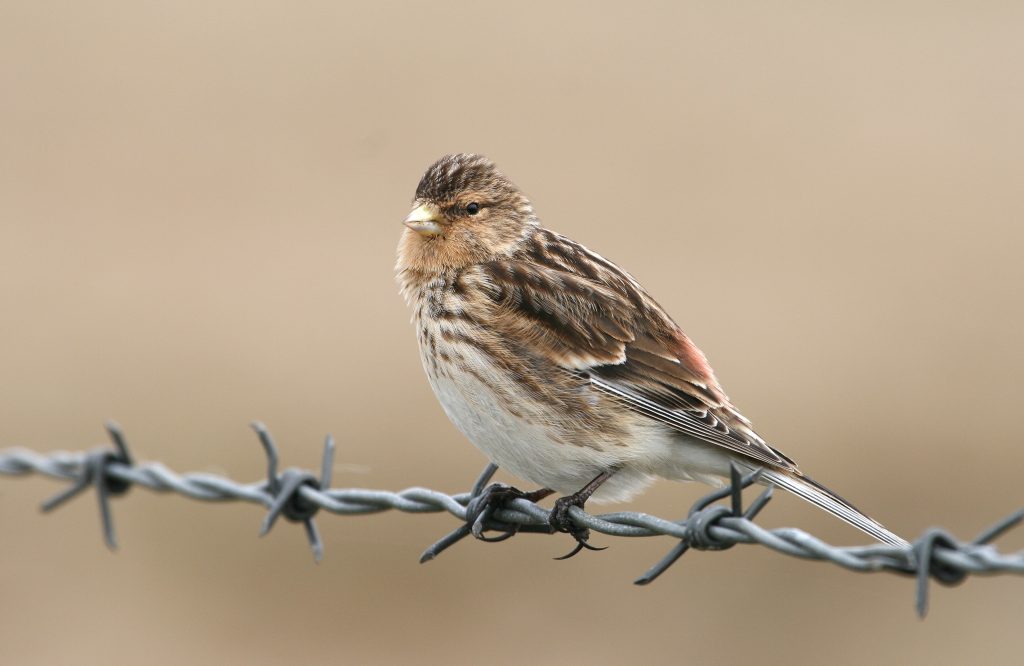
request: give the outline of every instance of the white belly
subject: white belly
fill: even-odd
[[[547,430],[535,418],[536,414],[522,405],[515,406],[522,409],[522,416],[515,416],[500,404],[497,396],[486,384],[468,374],[453,378],[432,375],[428,372],[431,384],[448,417],[465,436],[493,462],[507,471],[539,486],[553,489],[564,496],[576,492],[604,470],[619,468],[619,472],[601,486],[592,499],[597,502],[625,500],[649,484],[653,476],[639,470],[633,464],[631,452],[620,447],[608,447],[605,451],[551,440]]]

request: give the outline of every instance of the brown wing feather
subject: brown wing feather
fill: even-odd
[[[492,326],[505,334],[527,342],[534,353],[567,370],[589,377],[600,388],[614,392],[619,401],[633,410],[701,440],[718,445],[777,468],[796,471],[793,462],[767,445],[750,427],[749,422],[731,405],[702,353],[630,276],[602,258],[596,271],[592,262],[586,274],[569,271],[573,264],[566,257],[585,250],[558,236],[561,243],[557,265],[542,265],[535,251],[527,261],[497,261],[473,266],[464,277],[477,280],[497,307]]]

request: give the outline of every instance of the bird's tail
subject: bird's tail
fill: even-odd
[[[769,482],[786,490],[811,503],[884,543],[899,546],[908,546],[908,542],[890,531],[878,522],[867,516],[857,509],[844,499],[809,477],[792,475],[778,470],[764,469],[760,480]]]

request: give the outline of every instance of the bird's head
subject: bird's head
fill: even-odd
[[[497,258],[512,252],[537,224],[530,202],[514,184],[498,171],[494,164],[484,156],[472,154],[456,154],[443,157],[428,168],[417,187],[412,211],[404,221],[406,228],[399,249],[399,263],[409,268],[427,272],[456,268]]]

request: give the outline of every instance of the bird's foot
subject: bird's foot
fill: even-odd
[[[589,544],[590,530],[575,523],[569,512],[572,507],[583,509],[586,502],[593,490],[588,491],[585,490],[557,499],[549,517],[549,524],[557,531],[568,533],[575,539],[576,545],[573,550],[565,555],[553,559],[560,560],[568,559],[576,555],[584,549],[595,551],[605,550],[605,547],[596,547]]]
[[[494,512],[499,509],[508,508],[509,504],[516,499],[525,499],[534,503],[555,492],[545,487],[528,493],[511,486],[500,483],[494,483],[487,487],[468,503],[466,513],[466,522],[471,528],[471,532],[475,538],[483,541],[494,542],[502,541],[512,537],[520,530],[520,525],[502,523],[494,518]],[[489,528],[496,529],[501,532],[498,536],[492,537],[485,536],[484,531]]]

